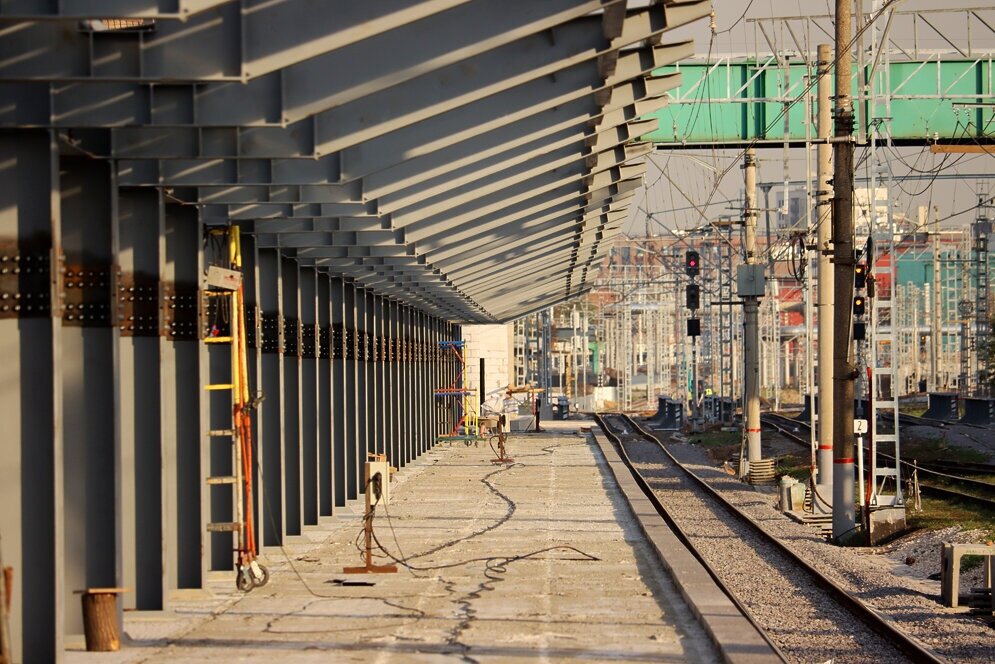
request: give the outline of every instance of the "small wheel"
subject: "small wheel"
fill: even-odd
[[[252,590],[256,585],[253,581],[249,568],[242,568],[240,567],[237,572],[236,581],[236,585],[239,591],[246,592],[246,593]]]
[[[256,588],[265,586],[268,582],[270,578],[270,574],[267,567],[261,565],[257,565],[261,575],[260,577],[253,577],[253,583]]]

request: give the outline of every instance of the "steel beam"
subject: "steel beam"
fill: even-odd
[[[335,304],[332,299],[331,282],[328,273],[316,271],[316,342],[317,390],[316,394],[317,448],[318,516],[332,516],[334,512],[334,499],[336,486],[334,445],[335,439],[334,401],[341,399],[341,392],[337,387],[332,356],[332,332],[331,328],[333,308]],[[327,347],[327,355],[323,357],[323,352]]]
[[[298,346],[301,390],[300,395],[300,442],[302,477],[302,521],[304,526],[317,525],[319,513],[320,468],[319,463],[319,411],[318,398],[319,386],[318,331],[317,327],[318,309],[318,275],[316,270],[298,265],[298,274],[300,341]]]
[[[48,310],[35,317],[0,317],[0,340],[5,352],[0,374],[9,389],[0,406],[6,434],[0,440],[0,472],[6,479],[0,483],[0,529],[4,534],[4,564],[14,569],[16,591],[9,616],[13,661],[56,661],[62,654],[65,611],[63,476],[62,355],[61,320]],[[2,257],[22,256],[26,268],[28,255],[41,267],[54,265],[57,255],[53,250],[61,236],[60,188],[57,144],[49,131],[30,130],[17,132],[0,132],[0,146],[4,175],[0,180],[0,235],[3,241]],[[50,283],[33,294],[41,305],[57,302],[55,290]]]
[[[166,488],[163,465],[162,367],[161,316],[148,313],[160,309],[160,288],[164,259],[164,212],[160,193],[153,190],[113,189],[116,199],[114,218],[118,240],[118,287],[113,299],[121,332],[118,339],[120,364],[120,401],[117,413],[121,435],[121,494],[119,500],[122,509],[123,583],[130,590],[123,598],[124,609],[161,610],[167,593],[164,525]],[[123,316],[128,308],[131,315]]]
[[[258,276],[258,303],[261,319],[259,338],[260,350],[260,388],[267,396],[258,407],[260,460],[262,481],[258,487],[263,514],[261,526],[263,546],[278,546],[283,543],[286,530],[284,515],[284,471],[285,457],[284,432],[285,392],[284,387],[282,310],[283,304],[281,258],[277,251],[256,246],[256,264]]]
[[[371,38],[467,2],[467,0],[395,0],[375,6],[358,5],[350,0],[324,0],[320,11],[309,0],[284,0],[260,3],[253,0],[222,3],[204,0],[200,11],[182,13],[183,21],[160,20],[151,25],[122,30],[106,30],[72,26],[53,21],[16,22],[0,49],[0,78],[26,80],[82,81],[98,79],[157,82],[228,81],[245,82]],[[96,5],[80,5],[63,11],[64,19]],[[143,9],[127,12],[126,17],[155,13],[148,2]]]
[[[121,587],[122,579],[120,484],[120,433],[116,413],[120,399],[118,380],[120,373],[116,332],[109,317],[113,314],[97,304],[83,309],[66,307],[61,333],[63,347],[62,390],[64,426],[75,434],[64,441],[65,574],[63,600],[69,607],[79,601],[72,590],[90,587]],[[115,270],[110,267],[116,254],[117,238],[112,224],[111,171],[84,158],[60,158],[60,178],[62,229],[61,245],[65,254],[67,282],[72,280],[71,272],[86,274],[76,287],[81,289],[102,283],[109,294]],[[66,632],[75,635],[83,633],[82,614],[67,610],[65,618]]]
[[[283,369],[284,472],[285,502],[285,535],[296,536],[303,534],[303,466],[301,418],[302,414],[300,343],[300,301],[301,297],[299,267],[297,263],[280,255],[282,306],[282,343],[279,353],[282,357]]]

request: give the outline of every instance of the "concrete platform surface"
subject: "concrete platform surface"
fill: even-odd
[[[395,575],[344,575],[341,568],[361,563],[355,543],[361,532],[361,507],[328,521],[280,549],[266,550],[272,578],[267,586],[243,596],[234,591],[233,574],[220,574],[213,597],[205,593],[176,597],[170,612],[125,614],[126,644],[120,653],[70,652],[66,660],[74,664],[133,662],[246,661],[275,662],[519,662],[614,661],[647,662],[716,661],[712,647],[656,561],[589,436],[578,431],[590,422],[569,422],[545,433],[512,436],[507,447],[514,465],[492,466],[489,446],[442,443],[400,474],[392,487],[392,505],[376,509],[376,538],[391,554],[410,562]]]

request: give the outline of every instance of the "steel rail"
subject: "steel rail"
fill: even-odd
[[[899,418],[900,422],[904,420],[906,424],[925,426],[931,426],[939,428],[948,428],[954,426],[961,426],[986,430],[990,428],[983,425],[965,422],[944,420],[911,415],[904,413],[900,413]]]
[[[637,470],[626,452],[620,436],[606,424],[600,414],[594,413],[593,417],[601,429],[616,448],[620,458],[643,493],[679,540],[703,567],[716,584],[781,659],[784,663],[790,661],[782,651],[755,619],[748,609],[727,586],[712,566],[693,544],[686,532],[682,529],[668,509],[664,506],[643,476]]]
[[[991,464],[951,461],[929,461],[925,462],[917,462],[917,468],[924,469],[939,475],[960,472],[969,474],[990,475],[995,475],[995,464]],[[764,413],[763,418],[783,423],[787,425],[795,425],[810,430],[809,422],[794,419],[778,413]],[[973,483],[972,479],[958,476],[951,479],[966,480]],[[792,442],[802,443],[796,437],[792,437]],[[885,457],[891,459],[890,454],[878,453]],[[993,484],[981,483],[991,488],[995,488]],[[941,425],[925,424],[927,426],[937,426],[943,429]],[[911,465],[909,461],[902,461],[907,465]],[[810,444],[804,441],[805,446]],[[967,427],[976,425],[963,425]],[[970,436],[966,437],[977,440]]]
[[[970,503],[991,510],[995,510],[995,500],[974,494],[962,492],[920,480],[919,484],[921,492],[934,497]],[[909,469],[953,480],[964,488],[969,488],[995,495],[995,485],[970,478],[953,476],[946,473],[930,469],[927,465],[915,464],[902,460],[902,464]],[[762,416],[762,421],[780,432],[785,438],[806,448],[810,447],[809,441],[786,429],[774,419],[807,427],[808,425],[777,414],[767,413]],[[894,457],[882,452],[878,452],[879,456],[893,461]]]
[[[895,627],[891,620],[862,602],[826,576],[775,536],[771,535],[751,517],[734,505],[715,488],[676,459],[656,435],[647,431],[627,415],[618,414],[638,436],[656,444],[673,465],[683,473],[692,483],[718,502],[720,506],[735,518],[745,524],[761,538],[793,562],[811,578],[813,582],[869,628],[916,662],[940,663],[945,661],[907,634]],[[606,428],[602,419],[602,429]]]

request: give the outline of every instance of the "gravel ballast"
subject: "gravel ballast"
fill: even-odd
[[[939,582],[924,577],[938,566],[939,544],[943,541],[964,540],[965,536],[955,533],[923,534],[884,550],[878,549],[841,548],[825,542],[816,528],[796,522],[777,511],[775,495],[757,491],[716,468],[701,449],[689,445],[670,443],[668,448],[675,457],[763,526],[767,532],[779,538],[820,571],[867,604],[892,618],[897,626],[944,658],[954,662],[995,662],[995,631],[984,623],[957,610],[945,608],[939,601]],[[905,559],[911,555],[919,565],[905,565]]]
[[[890,644],[854,618],[821,590],[811,585],[809,577],[785,556],[715,504],[715,500],[686,484],[679,469],[672,466],[655,444],[629,438],[624,444],[627,454],[681,527],[727,586],[746,607],[771,638],[794,662],[814,662],[903,662],[908,660]]]

